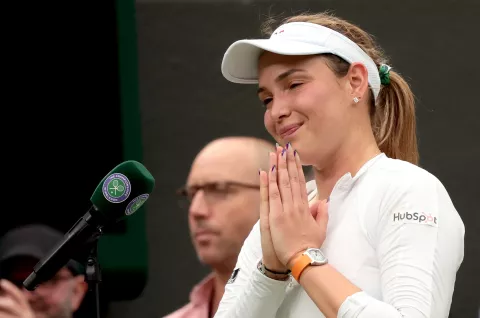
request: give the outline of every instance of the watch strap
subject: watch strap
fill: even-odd
[[[301,275],[305,268],[309,266],[312,262],[311,258],[307,255],[306,254],[302,254],[296,261],[293,266],[291,272],[293,277],[298,281],[299,281]]]

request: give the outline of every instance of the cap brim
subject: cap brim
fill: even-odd
[[[77,261],[76,261],[72,259],[71,260],[70,259],[66,265],[66,266],[72,273],[74,276],[82,274],[85,272],[85,269],[83,265]]]
[[[8,261],[18,257],[27,257],[35,259],[39,261],[45,256],[42,251],[35,247],[30,245],[23,245],[21,246],[17,246],[3,254],[0,258],[0,263],[8,262]],[[84,270],[83,266],[77,261],[71,259],[67,262],[66,266],[72,273],[74,275],[83,274]]]
[[[15,257],[31,257],[39,260],[42,258],[43,254],[41,250],[33,246],[29,245],[19,245],[7,251],[1,256],[0,261],[1,262],[2,262]]]
[[[284,39],[280,40],[270,39],[259,39],[255,40],[241,40],[237,41],[230,46],[225,53],[221,66],[222,73],[227,80],[236,83],[251,84],[258,83],[258,60],[262,52],[266,51],[283,55],[309,55],[327,53],[332,53],[329,48],[323,47],[318,45]]]

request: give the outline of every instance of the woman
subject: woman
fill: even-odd
[[[264,119],[267,130],[283,147],[270,155],[271,169],[260,173],[262,205],[260,219],[245,242],[215,317],[303,317],[400,317],[448,317],[456,273],[463,259],[464,226],[443,185],[437,178],[417,166],[418,157],[415,130],[415,112],[413,95],[407,83],[388,65],[381,51],[365,31],[341,19],[325,14],[297,16],[289,19],[272,33],[270,39],[237,41],[226,51],[221,71],[228,80],[238,83],[259,83],[258,95],[266,108]],[[307,194],[302,165],[312,165],[315,170],[315,189]]]

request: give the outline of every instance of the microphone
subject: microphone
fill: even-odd
[[[26,289],[32,291],[41,283],[50,279],[71,259],[84,260],[102,233],[102,228],[115,223],[132,214],[138,210],[148,198],[154,187],[155,181],[150,172],[139,162],[131,160],[119,164],[106,175],[97,186],[90,199],[92,205],[85,215],[78,220],[59,243],[42,259],[37,263],[32,272],[25,280],[23,284]]]

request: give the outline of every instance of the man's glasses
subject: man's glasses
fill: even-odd
[[[177,194],[182,198],[181,207],[184,208],[185,204],[189,205],[197,193],[198,191],[202,190],[206,198],[207,199],[213,201],[219,201],[223,200],[227,198],[229,194],[233,193],[239,188],[255,189],[259,189],[261,187],[256,184],[252,184],[234,181],[226,181],[224,182],[211,182],[200,185],[185,186],[177,190]]]

